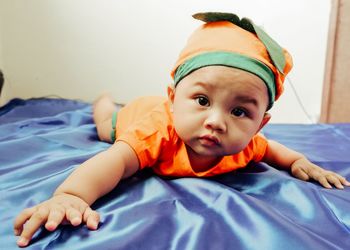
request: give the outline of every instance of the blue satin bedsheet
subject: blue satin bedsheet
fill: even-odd
[[[73,227],[66,225],[51,233],[43,229],[37,233],[28,249],[192,249],[250,249],[350,249],[350,187],[343,190],[328,190],[313,182],[304,182],[291,177],[289,173],[277,170],[265,164],[253,164],[245,169],[213,178],[202,179],[192,178],[169,179],[156,176],[149,171],[144,171],[124,181],[110,193],[96,202],[93,206],[102,216],[98,231],[90,231],[84,226]],[[55,189],[79,164],[100,151],[108,148],[108,144],[98,141],[91,114],[91,105],[85,102],[62,99],[34,99],[28,100],[14,99],[0,109],[0,249],[16,249],[16,238],[13,234],[13,220],[21,210],[47,199]],[[292,148],[305,153],[310,159],[325,168],[334,170],[350,179],[350,124],[337,124],[333,125],[268,125],[264,130],[265,136],[279,141]]]

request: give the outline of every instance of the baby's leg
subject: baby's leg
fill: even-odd
[[[93,104],[93,118],[96,125],[98,136],[101,141],[110,142],[111,144],[112,140],[111,138],[112,124],[112,116],[115,111],[116,111],[116,107],[111,96],[108,94],[103,94],[95,100]]]

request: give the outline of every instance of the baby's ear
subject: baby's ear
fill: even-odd
[[[257,132],[258,132],[268,123],[271,118],[271,114],[270,114],[266,112],[264,115],[263,119],[262,119],[261,123]]]
[[[169,85],[168,85],[167,91],[169,100],[170,100],[171,104],[173,104],[174,100],[175,92],[175,88],[173,84]]]

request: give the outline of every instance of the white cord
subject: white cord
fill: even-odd
[[[288,82],[291,87],[294,94],[299,105],[306,116],[311,123],[313,124],[317,123],[312,119],[312,117],[306,109],[304,105],[301,100],[301,99],[296,90],[290,78],[287,76],[286,78]]]

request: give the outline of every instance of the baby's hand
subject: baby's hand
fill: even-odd
[[[52,198],[37,205],[23,210],[16,218],[14,224],[14,231],[15,235],[20,236],[17,242],[17,246],[23,247],[27,246],[35,232],[43,225],[45,224],[45,228],[50,231],[54,231],[60,223],[68,222],[74,226],[79,226],[82,222],[86,223],[87,227],[92,230],[96,230],[99,222],[99,214],[91,209],[88,204],[78,197],[67,194],[59,194],[52,197]]]
[[[296,177],[302,180],[306,181],[312,179],[319,182],[323,187],[331,189],[333,184],[337,189],[344,189],[343,185],[350,186],[350,182],[348,182],[345,178],[334,172],[326,170],[314,164],[305,158],[301,158],[293,163],[291,167],[291,173]]]

